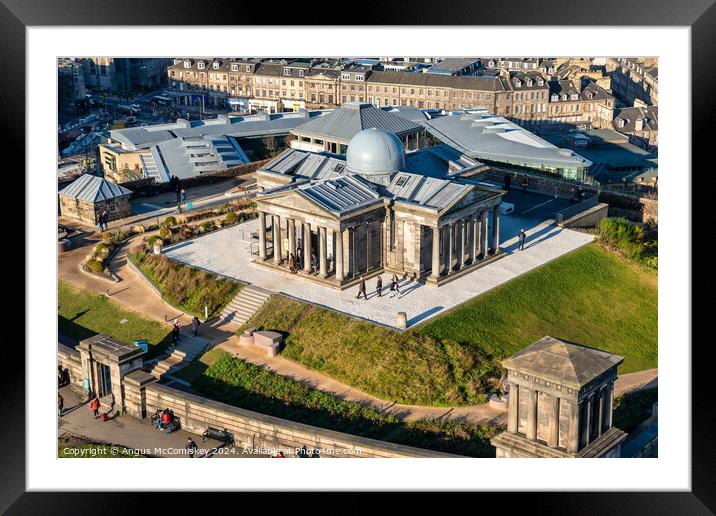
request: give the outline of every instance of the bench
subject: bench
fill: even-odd
[[[233,433],[229,432],[225,429],[221,430],[213,427],[208,427],[206,431],[202,435],[202,442],[204,442],[208,439],[214,439],[222,442],[228,445],[233,445],[235,441]]]
[[[254,331],[253,333],[254,345],[263,349],[267,352],[267,356],[272,357],[277,356],[282,339],[282,335],[280,333],[271,331]]]

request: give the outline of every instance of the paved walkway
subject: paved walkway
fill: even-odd
[[[68,386],[59,390],[64,399],[65,411],[59,419],[59,433],[67,432],[94,442],[122,446],[137,451],[141,454],[156,457],[188,458],[184,447],[188,437],[192,438],[199,448],[199,452],[195,458],[264,458],[268,455],[244,453],[242,447],[226,446],[218,447],[223,443],[209,438],[204,444],[201,437],[183,430],[179,430],[167,435],[155,429],[149,419],[141,420],[125,415],[118,415],[105,422],[95,418],[87,405]],[[101,407],[102,412],[109,407]]]
[[[398,312],[406,311],[409,327],[419,323],[521,275],[592,241],[593,235],[553,226],[550,221],[541,222],[527,218],[503,215],[500,226],[502,247],[506,256],[438,288],[407,280],[400,281],[401,296],[392,299],[388,294],[389,279],[387,273],[383,279],[383,296],[379,298],[374,291],[375,279],[367,280],[368,300],[356,298],[357,287],[340,291],[308,281],[299,277],[270,270],[252,263],[256,257],[250,253],[249,234],[258,230],[258,220],[253,220],[166,248],[166,255],[178,261],[233,278],[354,316],[391,327],[397,327],[396,318]],[[527,242],[525,250],[517,251],[517,235],[522,227],[527,231]]]

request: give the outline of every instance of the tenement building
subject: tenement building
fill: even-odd
[[[620,443],[627,437],[624,432],[613,426],[614,382],[617,377],[617,368],[624,361],[623,357],[546,336],[504,361],[509,391],[507,430],[491,440],[498,457],[545,457],[549,458],[588,457],[620,457]]]
[[[354,284],[360,276],[370,276],[383,272],[394,272],[400,275],[426,279],[427,283],[437,286],[500,256],[499,246],[500,202],[505,192],[480,186],[469,177],[485,169],[484,165],[447,146],[430,147],[407,153],[400,139],[386,130],[371,128],[359,132],[349,141],[346,156],[289,149],[256,172],[260,192],[256,199],[259,216],[257,264],[282,273],[294,273],[309,280],[340,289]]]

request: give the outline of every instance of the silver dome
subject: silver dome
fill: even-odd
[[[405,169],[405,153],[401,141],[393,134],[381,129],[371,128],[360,131],[350,140],[346,155],[346,167],[350,173],[365,176],[386,176]]]

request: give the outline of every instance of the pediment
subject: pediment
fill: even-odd
[[[299,191],[293,190],[294,191],[283,192],[257,199],[261,204],[269,206],[272,205],[282,208],[302,213],[307,213],[332,218],[338,220],[339,218],[336,214],[331,212],[319,204],[308,198]]]

